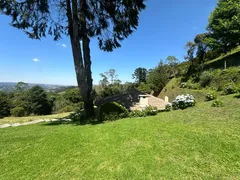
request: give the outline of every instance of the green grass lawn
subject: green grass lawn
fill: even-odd
[[[69,115],[71,113],[59,113],[61,114],[56,114],[41,116],[35,116],[19,117],[6,117],[2,119],[0,119],[0,125],[3,124],[4,124],[11,123],[9,124],[18,123],[28,122],[30,121],[42,119],[56,119],[63,118]]]
[[[240,179],[240,99],[233,98],[233,96],[220,97],[225,102],[225,106],[220,108],[211,108],[211,102],[206,102],[198,103],[196,107],[182,110],[161,113],[154,117],[138,118],[126,119],[103,124],[79,126],[72,124],[63,124],[57,125],[44,123],[26,126],[14,127],[4,129],[0,129],[0,179],[116,179]]]

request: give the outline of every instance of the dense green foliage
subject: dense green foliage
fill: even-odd
[[[211,106],[214,107],[223,107],[224,106],[224,102],[222,100],[216,99],[217,100],[213,101]]]
[[[43,115],[50,114],[52,110],[51,107],[51,106],[47,98],[47,95],[43,88],[42,88],[39,86],[35,86],[30,89],[29,90],[27,94],[26,100],[29,106],[28,106],[27,110],[30,115],[32,113],[38,115]]]
[[[11,115],[15,117],[21,117],[26,116],[26,113],[24,108],[22,107],[14,107],[16,108],[12,108],[11,111]]]
[[[223,68],[225,69],[230,66],[236,66],[240,64],[238,60],[239,56],[239,50],[232,52],[236,47],[237,50],[239,45],[240,39],[240,32],[239,28],[240,24],[240,4],[239,0],[218,0],[217,5],[214,10],[210,15],[208,24],[206,28],[207,32],[195,35],[194,42],[190,41],[186,43],[185,47],[187,51],[187,55],[185,57],[186,60],[190,61],[187,72],[187,76],[194,76],[197,78],[202,71],[211,68]],[[233,56],[230,58],[223,58],[227,53]],[[218,56],[221,61],[217,61]],[[214,62],[209,62],[215,58]]]
[[[240,123],[239,119],[240,109],[240,100],[230,96],[221,97],[226,106],[219,108],[211,108],[211,102],[202,102],[197,104],[196,107],[187,109],[183,111],[166,112],[160,113],[156,116],[141,118],[132,118],[124,120],[95,125],[76,126],[75,124],[47,123],[4,129],[0,129],[0,150],[1,158],[0,179],[80,179],[121,179],[159,179],[160,176],[163,179],[239,179],[240,140]]]
[[[240,41],[240,13],[239,8],[240,10],[240,4],[239,0],[219,0],[217,6],[211,14],[209,18],[209,23],[206,29],[210,32],[210,36],[207,40],[208,44],[213,48],[225,53],[230,50],[238,46]]]
[[[224,91],[227,95],[229,94],[233,94],[238,92],[238,87],[233,83],[226,85]]]
[[[64,91],[60,92],[46,92],[42,87],[38,86],[34,86],[31,88],[25,82],[19,82],[14,89],[14,91],[7,94],[0,91],[0,102],[1,108],[0,113],[1,117],[5,117],[10,115],[18,117],[33,115],[43,115],[55,113],[71,112],[77,110],[83,109],[83,104],[82,99],[79,93],[79,90],[75,87],[64,88]]]
[[[124,107],[118,103],[116,102],[109,102],[111,103],[106,103],[101,106],[99,110],[99,120],[102,121],[110,121],[115,120],[121,118],[128,117],[128,110]]]
[[[2,118],[9,115],[10,113],[10,104],[7,94],[4,93],[0,91],[0,118]]]
[[[207,101],[215,100],[217,97],[217,95],[215,91],[210,91],[212,92],[208,92],[205,97],[206,98],[206,102]]]
[[[166,59],[166,64],[170,65],[169,66],[169,72],[168,70],[169,75],[174,77],[175,76],[177,75],[179,69],[178,68],[179,60],[174,56],[168,56]]]
[[[134,75],[132,75],[136,82],[136,83],[140,84],[141,83],[146,83],[147,77],[148,72],[146,68],[142,68],[140,67],[136,69],[135,69],[134,73],[132,74]]]
[[[155,93],[159,93],[165,86],[168,83],[170,74],[169,73],[169,67],[168,65],[163,63],[164,62],[160,62],[158,66],[150,71],[148,76],[147,78],[147,82],[150,86],[150,87]]]
[[[209,86],[214,77],[214,75],[212,71],[204,71],[200,76],[200,84],[202,87],[206,87]]]
[[[83,100],[82,99],[80,95],[80,93],[78,88],[69,88],[71,89],[66,89],[68,90],[64,91],[63,96],[68,102],[69,100],[69,102],[74,104],[79,102]]]

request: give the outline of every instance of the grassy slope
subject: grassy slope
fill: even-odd
[[[0,129],[0,179],[112,179],[116,178],[121,179],[157,179],[162,178],[171,179],[196,179],[200,178],[213,179],[240,179],[240,173],[240,100],[229,96],[227,97],[221,97],[225,102],[225,107],[219,108],[211,108],[211,102],[206,102],[198,103],[196,107],[183,110],[161,113],[154,117],[128,119],[97,125],[75,126],[77,125],[55,125],[39,124],[14,128]]]
[[[41,116],[35,116],[19,117],[6,117],[2,119],[0,119],[0,125],[2,124],[11,123],[9,124],[16,123],[21,123],[35,120],[44,119],[54,119],[63,118],[69,115],[69,113],[59,113],[61,114],[56,114]]]
[[[206,64],[210,64],[216,61],[223,60],[221,59],[226,58],[227,60],[228,57],[240,52],[240,46],[238,46],[238,47],[232,50],[228,53],[224,55],[222,55],[217,58],[210,61],[207,61]]]
[[[205,96],[208,91],[206,90],[196,90],[184,88],[184,89],[179,87],[180,82],[180,78],[174,78],[169,81],[169,82],[161,92],[159,95],[160,98],[164,99],[165,96],[168,96],[170,102],[175,99],[176,96],[182,94],[192,94],[198,102],[203,102],[205,98]]]
[[[198,102],[203,102],[205,99],[205,95],[210,91],[214,89],[215,90],[220,89],[222,90],[217,92],[218,95],[223,94],[224,87],[230,83],[234,83],[236,86],[240,85],[240,67],[231,67],[224,71],[220,70],[222,69],[217,69],[211,70],[211,71],[213,75],[212,81],[210,82],[209,87],[205,88],[200,87],[199,81],[198,83],[196,83],[192,82],[191,79],[187,82],[195,86],[195,87],[202,88],[197,90],[185,88],[180,88],[181,78],[174,78],[169,81],[169,82],[161,92],[158,96],[164,99],[165,96],[168,96],[171,102],[177,95],[184,94],[191,94],[195,97]]]

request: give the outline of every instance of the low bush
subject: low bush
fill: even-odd
[[[237,93],[238,89],[236,85],[234,84],[230,84],[226,85],[224,90],[225,94],[228,94],[226,95],[231,94]]]
[[[157,107],[152,106],[148,106],[144,111],[145,112],[147,116],[154,116],[158,114],[158,110]]]
[[[70,119],[74,122],[80,122],[82,124],[86,124],[90,123],[97,120],[95,119],[97,118],[95,118],[98,113],[98,107],[96,106],[94,106],[94,111],[95,117],[94,115],[93,119],[86,119],[84,115],[84,109],[78,109],[71,113],[68,117]]]
[[[201,74],[200,79],[200,84],[202,87],[206,87],[209,86],[214,77],[214,75],[212,71],[205,71]]]
[[[180,88],[186,88],[187,87],[187,83],[186,82],[182,82],[180,85]]]
[[[128,110],[120,104],[116,102],[108,102],[110,103],[106,103],[101,106],[99,110],[99,114],[98,119],[101,121],[110,121],[114,120],[119,119],[122,117],[128,117]]]
[[[215,100],[217,96],[215,91],[211,91],[213,92],[208,92],[205,97],[206,101],[208,101]]]
[[[214,107],[223,107],[224,104],[222,100],[218,100],[218,99],[214,101],[213,101],[211,106]]]
[[[101,118],[101,120],[108,121],[114,121],[120,119],[121,119],[120,113],[119,115],[117,112],[111,112],[107,114],[106,113],[102,113]]]
[[[74,104],[75,111],[78,111],[76,112],[83,110],[84,108],[84,102],[81,102]]]
[[[84,121],[84,117],[83,112],[75,112],[71,113],[68,117],[70,119],[74,122],[79,121],[77,122],[81,122]]]
[[[135,111],[131,111],[129,114],[129,117],[146,117],[147,115],[145,111],[143,110],[144,111],[138,110],[133,110]]]
[[[195,98],[191,95],[187,94],[185,95],[178,95],[172,103],[172,106],[174,110],[180,109],[184,109],[186,108],[195,106]]]
[[[143,117],[150,116],[154,116],[158,114],[158,110],[157,107],[151,106],[147,106],[149,107],[145,107],[147,108],[143,110],[136,110],[132,111],[129,113],[129,117]]]
[[[239,99],[240,97],[240,91],[238,94],[234,96],[234,97]]]
[[[17,117],[21,117],[25,116],[25,109],[22,107],[16,107],[10,110],[12,116]]]
[[[167,103],[165,106],[165,111],[171,111],[172,109],[172,103]]]

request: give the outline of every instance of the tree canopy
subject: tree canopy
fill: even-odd
[[[32,87],[27,93],[26,100],[28,104],[28,109],[26,110],[32,113],[37,115],[41,115],[50,114],[52,110],[51,107],[51,106],[47,98],[47,95],[43,88],[37,85],[37,86]]]
[[[207,28],[210,34],[209,38],[206,39],[208,43],[213,49],[217,49],[224,53],[234,48],[239,45],[240,39],[240,4],[239,0],[219,0],[217,4],[217,6],[211,14],[209,18],[209,22]]]
[[[160,61],[159,65],[155,68],[150,71],[148,76],[147,78],[147,82],[152,90],[153,90],[155,94],[158,94],[165,86],[168,83],[170,74],[169,73],[169,65],[165,64],[161,61]]]
[[[138,67],[140,68],[135,69],[134,74],[132,75],[134,79],[135,79],[138,84],[142,83],[146,83],[147,76],[148,72],[146,68]]]

